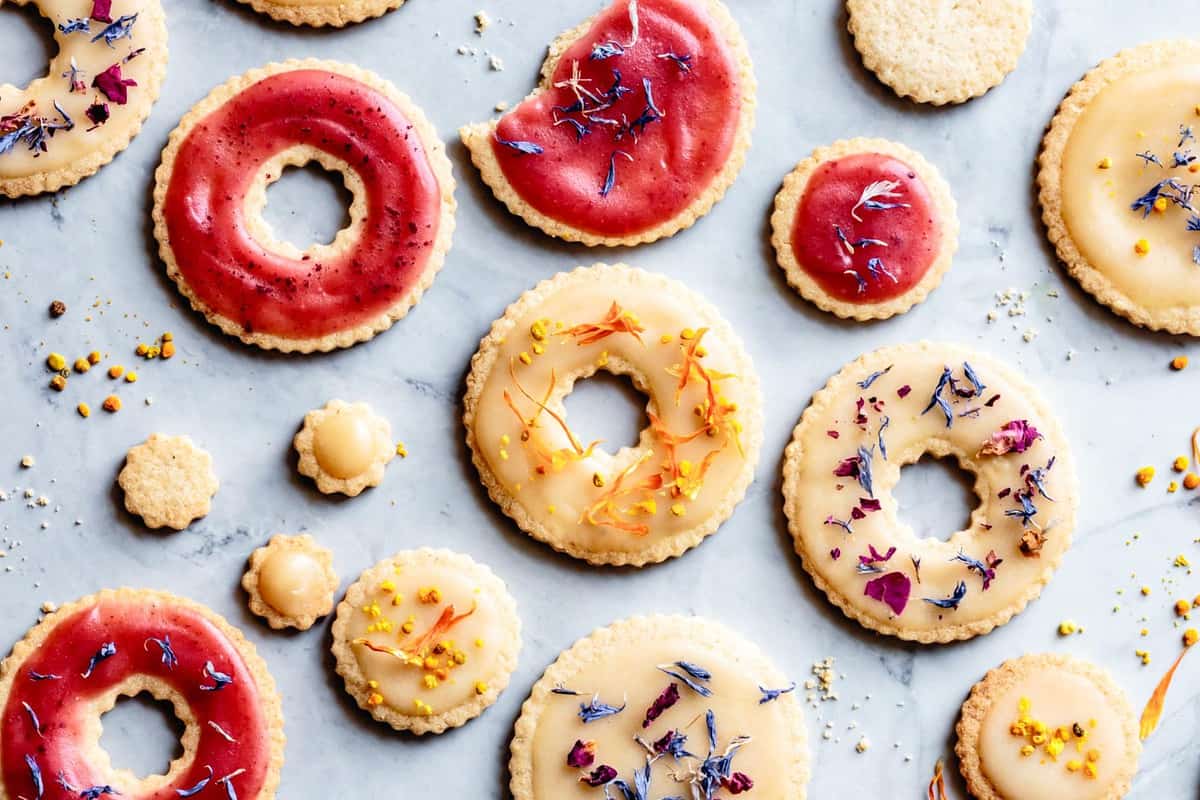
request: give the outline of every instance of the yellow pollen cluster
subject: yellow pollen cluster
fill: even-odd
[[[1030,757],[1040,750],[1049,760],[1056,761],[1073,746],[1077,758],[1071,758],[1064,765],[1068,772],[1081,773],[1087,778],[1094,779],[1098,777],[1097,763],[1100,758],[1099,750],[1086,748],[1089,733],[1078,721],[1068,726],[1050,727],[1040,720],[1034,719],[1031,714],[1031,701],[1023,696],[1018,703],[1018,717],[1010,726],[1010,734],[1025,740],[1020,749],[1021,756]],[[1096,720],[1089,720],[1089,727],[1095,728]]]
[[[437,604],[441,602],[441,593],[437,587],[426,587],[418,590],[418,598],[421,603],[426,604]]]

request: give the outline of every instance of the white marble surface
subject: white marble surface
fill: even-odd
[[[1165,473],[1195,425],[1195,371],[1170,373],[1168,359],[1197,349],[1188,341],[1140,332],[1099,307],[1062,273],[1043,240],[1031,186],[1039,135],[1064,91],[1091,64],[1125,46],[1178,34],[1195,8],[1186,0],[1134,3],[1038,0],[1033,35],[1019,68],[998,90],[963,107],[937,110],[899,101],[860,67],[837,0],[731,0],[756,62],[761,113],[746,167],[726,199],[693,229],[653,246],[609,253],[551,242],[502,210],[480,183],[456,140],[449,146],[458,178],[459,225],[446,267],[414,314],[371,343],[329,356],[290,359],[247,349],[184,310],[154,254],[147,220],[151,175],[167,133],[190,106],[226,77],[271,60],[310,55],[351,60],[379,72],[416,98],[444,135],[528,91],[548,40],[595,10],[597,0],[483,0],[496,23],[481,39],[471,31],[479,0],[416,0],[381,19],[341,31],[298,31],[266,22],[229,0],[167,0],[172,58],[163,95],[131,148],[90,180],[56,196],[0,204],[0,487],[32,487],[52,502],[30,510],[20,498],[0,504],[0,642],[5,650],[36,618],[39,605],[122,584],[170,589],[208,603],[247,631],[265,656],[283,692],[289,740],[281,794],[286,797],[377,796],[505,797],[508,732],[529,687],[562,648],[598,625],[638,612],[679,611],[712,616],[740,627],[801,682],[818,658],[836,657],[841,699],[808,709],[815,798],[855,788],[875,797],[919,797],[935,760],[950,753],[957,707],[972,683],[999,661],[1028,651],[1063,650],[1111,667],[1138,710],[1179,646],[1164,577],[1185,597],[1200,593],[1200,583],[1169,563],[1180,552],[1199,562],[1193,493],[1165,494]],[[524,537],[483,496],[463,447],[459,402],[467,361],[491,320],[524,289],[560,270],[599,259],[620,259],[682,279],[715,301],[744,338],[765,384],[767,425],[763,457],[748,497],[718,534],[682,558],[644,571],[591,570]],[[846,620],[809,584],[784,533],[778,477],[782,448],[812,392],[845,362],[868,348],[931,336],[978,346],[1020,366],[1058,409],[1075,450],[1084,494],[1076,543],[1042,598],[1003,629],[969,643],[924,649],[868,634]],[[511,687],[482,718],[446,736],[414,739],[375,724],[348,701],[331,669],[327,624],[302,635],[275,634],[249,615],[238,582],[246,556],[274,532],[308,530],[333,549],[343,581],[398,548],[439,544],[468,552],[507,579],[525,619],[525,647]],[[798,300],[782,282],[767,242],[767,212],[781,177],[815,146],[853,135],[886,135],[922,150],[947,176],[958,200],[963,236],[955,266],[927,303],[883,325],[842,324]],[[368,401],[389,417],[412,456],[391,466],[383,486],[349,502],[324,498],[294,472],[289,441],[304,412],[334,397]],[[213,454],[223,484],[210,516],[181,534],[151,533],[123,511],[114,480],[126,449],[153,431],[189,433]],[[1199,664],[1184,662],[1160,729],[1147,744],[1133,798],[1192,798],[1200,777]],[[82,398],[98,407],[106,382],[99,373],[73,378],[66,394],[49,392],[42,363],[50,349],[76,354],[97,347],[132,367],[135,343],[173,329],[180,353],[171,363],[140,364],[141,381],[121,388],[125,411],[80,420],[71,409]],[[42,54],[10,8],[0,14],[0,78],[30,78]],[[924,469],[901,488],[918,516],[951,525],[941,499],[962,493]],[[1029,290],[1028,317],[986,323],[997,290]],[[1144,492],[1130,478],[1140,464],[1155,463],[1161,477]],[[1060,640],[1054,628],[1066,616],[1086,625],[1085,634]],[[51,323],[44,310],[54,297],[70,304],[68,316]],[[489,72],[484,49],[503,58],[505,70]],[[1144,669],[1132,651],[1150,648],[1155,662]],[[853,752],[861,732],[873,742],[866,754]],[[17,467],[26,452],[38,459],[31,471]],[[821,740],[827,720],[837,738]]]

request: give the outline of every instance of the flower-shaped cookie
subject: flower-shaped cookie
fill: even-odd
[[[211,508],[211,499],[218,490],[219,482],[212,468],[212,458],[207,452],[197,447],[189,437],[152,434],[146,441],[133,447],[127,452],[125,465],[118,476],[118,484],[125,493],[124,504],[130,513],[140,516],[149,528],[168,527],[182,531],[193,521],[207,515]]]
[[[311,536],[304,534],[299,536],[274,535],[266,546],[257,548],[250,557],[249,568],[242,578],[242,585],[249,595],[249,607],[253,613],[264,618],[273,629],[292,627],[307,631],[318,619],[332,612],[338,580],[333,568],[331,551],[317,544]]]
[[[306,415],[302,429],[294,437],[293,444],[299,455],[298,469],[301,474],[314,479],[319,490],[325,494],[341,493],[354,498],[369,486],[377,486],[382,482],[385,465],[396,455],[389,422],[376,414],[364,403],[351,404],[336,399],[330,401],[324,408],[311,411]]]

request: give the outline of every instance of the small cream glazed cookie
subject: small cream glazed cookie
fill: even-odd
[[[326,26],[339,27],[378,17],[403,5],[406,0],[239,0],[249,5],[257,12],[265,14],[278,21],[287,22],[297,26],[304,25],[318,27]]]
[[[820,308],[844,318],[861,320],[880,319],[904,312],[922,301],[940,283],[957,249],[958,222],[956,208],[950,189],[936,168],[911,149],[884,139],[843,140],[816,150],[787,176],[777,197],[771,221],[777,260],[794,289]]]
[[[1106,671],[1090,663],[1064,655],[1040,654],[1013,659],[988,672],[973,688],[958,721],[956,752],[970,794],[979,800],[1118,800],[1129,792],[1141,749],[1137,720],[1124,692]]]
[[[325,407],[311,411],[305,417],[302,429],[294,436],[293,445],[299,456],[298,469],[301,474],[314,479],[319,490],[324,494],[340,493],[351,497],[358,496],[365,488],[377,486],[382,482],[386,465],[396,456],[396,447],[391,438],[391,426],[387,420],[375,414],[366,403],[348,403],[336,399],[328,402]]]
[[[1040,155],[1038,181],[1044,223],[1060,260],[1085,290],[1120,315],[1143,327],[1200,336],[1200,202],[1194,196],[1200,170],[1200,148],[1195,137],[1200,125],[1200,40],[1152,42],[1120,53],[1097,66],[1072,87],[1049,126]]]
[[[774,800],[804,800],[809,776],[809,756],[803,716],[793,682],[789,682],[755,645],[719,623],[690,616],[633,617],[596,631],[561,654],[534,686],[517,722],[511,748],[510,787],[515,800],[590,800],[602,796],[663,797],[715,798],[733,795]]]
[[[333,652],[347,692],[376,719],[415,734],[438,733],[465,724],[491,706],[508,684],[521,647],[521,625],[515,602],[502,582],[490,569],[459,553],[425,548],[401,552],[376,564],[351,585],[339,606],[333,628]]]
[[[1065,436],[1044,400],[1024,379],[994,359],[958,346],[924,342],[885,348],[861,357],[830,379],[803,414],[786,451],[783,471],[784,508],[795,547],[815,583],[849,617],[881,633],[926,643],[967,639],[1005,623],[1041,592],[1070,544],[1079,500],[1075,468]],[[900,516],[894,490],[904,467],[927,455],[954,458],[960,467],[974,475],[979,505],[972,511],[968,527],[944,539],[919,538]]]
[[[527,533],[561,551],[594,564],[644,565],[680,555],[717,529],[743,497],[757,462],[762,438],[761,399],[757,375],[739,339],[713,306],[678,282],[625,266],[600,264],[560,274],[525,293],[495,322],[473,359],[464,400],[467,440],[474,462],[492,499]],[[609,452],[597,442],[582,442],[569,427],[563,402],[575,383],[601,370],[628,377],[646,395],[649,426],[641,432],[637,445]]]
[[[54,24],[57,51],[44,75],[23,88],[0,83],[0,193],[10,198],[54,191],[74,184],[98,171],[128,145],[141,127],[159,93],[167,65],[167,30],[161,0],[10,0],[19,6],[29,3]]]
[[[248,594],[250,611],[266,620],[273,629],[292,627],[302,631],[309,629],[318,619],[332,612],[338,580],[333,568],[331,551],[317,544],[311,536],[305,534],[296,536],[274,535],[266,546],[257,548],[250,557],[248,570],[243,576],[242,585]]]
[[[212,468],[212,458],[207,452],[196,446],[190,437],[152,434],[146,441],[131,448],[126,455],[126,462],[118,476],[118,484],[124,492],[124,506],[130,513],[141,517],[149,528],[169,527],[179,531],[185,529],[195,520],[206,516],[211,509],[211,499],[219,489],[219,482]]]
[[[997,86],[1016,66],[1025,49],[1031,27],[1033,0],[847,0],[848,28],[866,67],[899,96],[936,105],[965,102]]]

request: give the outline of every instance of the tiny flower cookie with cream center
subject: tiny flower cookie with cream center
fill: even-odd
[[[118,484],[124,493],[124,505],[129,512],[142,518],[148,528],[169,527],[179,531],[185,529],[195,520],[206,516],[211,509],[211,500],[219,488],[219,482],[212,468],[212,457],[186,436],[172,436],[156,433],[127,452],[125,464],[118,476]]]
[[[1136,716],[1124,693],[1108,672],[1086,661],[1059,654],[1038,654],[1007,661],[987,673],[973,688],[961,711],[955,749],[970,794],[979,800],[1118,800],[1129,792],[1141,749]]]
[[[307,631],[318,619],[332,612],[338,580],[333,568],[331,551],[317,544],[310,535],[287,536],[280,534],[272,537],[266,546],[257,548],[250,557],[248,570],[243,576],[242,585],[249,595],[250,610],[267,621],[273,629],[292,627]]]
[[[562,653],[534,686],[516,723],[509,765],[513,800],[589,800],[625,785],[641,787],[637,797],[725,797],[726,793],[779,800],[805,800],[809,775],[809,756],[805,726],[795,682],[788,681],[755,645],[721,623],[680,615],[630,618],[597,630]]]
[[[762,404],[757,375],[738,337],[711,304],[676,281],[623,265],[597,265],[557,275],[523,294],[492,327],[473,359],[464,400],[464,421],[473,460],[492,499],[527,533],[563,552],[594,564],[644,565],[680,555],[712,533],[730,516],[752,479],[762,440]],[[570,429],[563,401],[576,382],[601,370],[629,377],[637,389],[647,395],[647,425],[634,446],[608,453],[598,441],[585,443]]]
[[[324,494],[341,493],[354,498],[368,487],[378,486],[383,481],[384,469],[396,454],[389,422],[374,413],[366,403],[348,403],[334,398],[325,407],[311,411],[306,415],[301,430],[294,436],[293,445],[299,456],[298,470],[301,474],[314,479],[319,490]]]
[[[447,550],[423,549],[398,553],[367,570],[348,590],[338,607],[333,629],[333,653],[347,692],[376,719],[415,734],[438,733],[464,724],[492,705],[511,679],[521,646],[521,625],[515,602],[500,578],[470,557]]]

